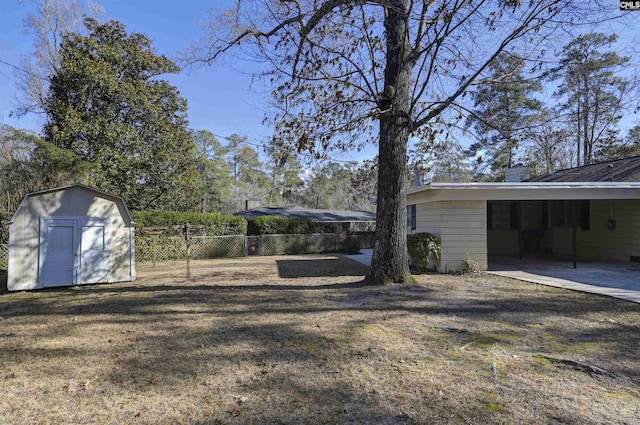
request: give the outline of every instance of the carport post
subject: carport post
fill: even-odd
[[[574,200],[572,203],[572,226],[573,230],[572,234],[573,244],[573,268],[576,269],[577,267],[577,227],[576,212],[576,207],[577,201]]]
[[[576,245],[577,235],[576,227],[574,224],[573,229],[573,268],[576,269],[577,267],[577,249]]]

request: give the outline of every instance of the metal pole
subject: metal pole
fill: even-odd
[[[572,203],[573,229],[573,268],[576,269],[577,267],[577,230],[576,209],[576,205],[577,201],[573,201]]]
[[[186,252],[187,274],[187,278],[191,279],[190,258],[190,224],[186,222],[185,228],[185,232]]]

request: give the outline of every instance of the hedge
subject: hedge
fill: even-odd
[[[0,212],[0,244],[8,244],[9,235],[7,223],[11,220],[13,213],[9,212]]]
[[[247,234],[247,222],[243,217],[213,213],[178,212],[172,211],[134,211],[132,214],[138,228],[145,227],[160,226],[183,225],[187,223],[205,226],[205,234],[213,236]]]
[[[430,266],[432,262],[440,258],[441,250],[441,244],[440,239],[436,236],[426,232],[422,233],[419,233],[407,235],[407,244],[409,253],[414,262],[421,268],[426,271]]]
[[[313,222],[309,220],[274,216],[261,216],[248,219],[247,234],[252,235],[279,234],[300,234],[323,233],[334,233],[336,229],[336,224],[332,223],[327,223]]]

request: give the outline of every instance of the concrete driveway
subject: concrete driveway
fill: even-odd
[[[360,249],[360,254],[352,255],[345,255],[345,257],[349,258],[367,266],[370,266],[372,258],[373,253],[373,249]]]
[[[640,266],[628,264],[619,264],[599,262],[592,262],[578,263],[576,270],[570,262],[525,259],[521,260],[513,259],[501,259],[496,261],[490,261],[488,272],[492,274],[540,284],[613,297],[640,303]]]

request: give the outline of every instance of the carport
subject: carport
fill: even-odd
[[[528,260],[554,259],[568,262],[574,267],[582,261],[599,261],[629,264],[640,264],[640,183],[634,182],[572,182],[552,183],[517,182],[513,183],[432,183],[407,190],[407,207],[409,232],[429,232],[441,238],[442,252],[437,267],[441,272],[459,270],[468,258],[486,269],[491,262],[507,259]]]
[[[489,263],[499,260],[503,257],[522,259],[526,257],[533,258],[561,259],[572,262],[574,269],[577,264],[579,250],[583,258],[589,257],[590,246],[587,232],[591,231],[591,212],[594,208],[598,211],[605,209],[607,202],[613,211],[615,200],[599,202],[595,200],[584,199],[582,200],[545,200],[487,201],[487,251]],[[606,220],[606,225],[614,231],[617,224],[612,212]],[[597,225],[605,225],[603,217],[596,217]]]

